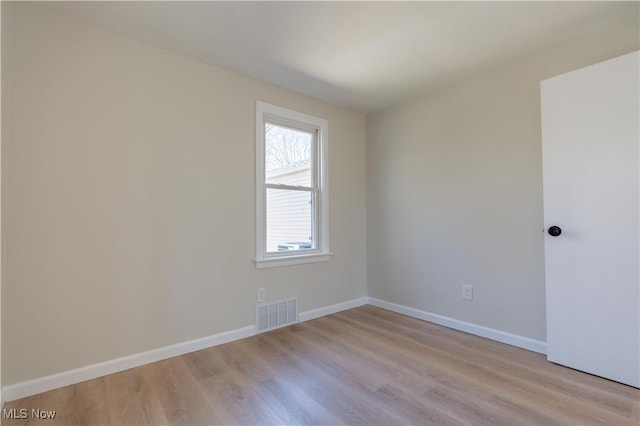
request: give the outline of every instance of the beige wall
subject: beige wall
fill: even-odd
[[[8,110],[2,113],[8,136],[2,145],[3,239],[4,248],[2,377],[4,386],[94,363],[253,324],[256,288],[266,286],[269,300],[297,296],[302,311],[366,296],[366,227],[365,120],[363,116],[136,41],[64,18],[23,3],[10,8],[12,25],[7,63],[1,65],[9,71]],[[255,100],[259,100],[329,119],[329,148],[331,249],[335,254],[329,262],[256,271],[252,259],[255,253],[254,214]]]
[[[450,86],[367,117],[368,289],[369,296],[539,340],[545,340],[543,222],[539,84],[542,79],[639,49],[638,16],[632,16],[548,49],[496,67]],[[460,298],[462,283],[474,284],[475,300],[471,303]]]

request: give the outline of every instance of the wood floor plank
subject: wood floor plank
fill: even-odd
[[[142,369],[133,369],[110,375],[105,377],[107,403],[109,408],[110,417],[112,424],[127,425],[150,425],[167,424],[168,420],[164,414],[159,399],[155,397],[153,383],[147,379],[147,375],[142,373]]]
[[[157,398],[169,424],[180,425],[205,424],[219,424],[222,420],[217,410],[211,406],[202,389],[181,357],[176,357],[141,367],[141,374],[152,384],[154,397]]]
[[[183,425],[311,424],[316,425],[358,424],[471,425],[640,425],[640,390],[547,362],[543,355],[474,336],[370,306],[364,306],[237,341],[62,388],[5,404],[5,413],[14,414],[27,409],[28,418],[3,418],[2,425],[92,425],[96,424]],[[56,412],[56,418],[47,420],[32,417],[32,409]]]
[[[572,417],[575,421],[586,424],[599,424],[602,415],[601,411],[593,407],[594,400],[587,401],[574,398],[576,388],[568,392],[564,392],[556,386],[561,382],[556,380],[551,388],[540,383],[537,377],[522,378],[522,372],[526,370],[526,364],[521,364],[517,371],[505,371],[505,364],[497,362],[491,358],[480,358],[477,353],[468,353],[473,351],[473,347],[469,346],[463,351],[458,350],[453,346],[439,349],[429,341],[427,345],[414,338],[408,338],[397,330],[385,327],[379,322],[374,322],[368,317],[366,321],[356,323],[358,327],[367,327],[372,333],[379,334],[378,339],[390,340],[398,340],[398,335],[403,344],[418,347],[422,346],[418,351],[422,353],[430,352],[431,358],[447,368],[455,371],[451,377],[463,372],[466,381],[475,380],[481,383],[488,383],[499,381],[502,386],[498,391],[505,393],[510,392],[512,398],[519,395],[528,402],[530,394],[546,402],[549,410],[554,409],[555,405],[570,404],[576,406],[576,414]],[[343,315],[339,314],[334,318],[339,318],[345,323],[353,323],[353,319],[348,316],[362,313],[354,311]],[[618,422],[628,421],[628,417],[620,416],[616,413],[610,413],[609,418]],[[557,408],[554,414],[560,420],[565,413],[561,408]],[[447,367],[448,362],[453,363]]]
[[[314,399],[327,410],[338,411],[349,420],[349,424],[360,424],[386,420],[388,424],[394,419],[370,401],[365,400],[357,401],[350,397],[350,393],[373,393],[378,386],[372,387],[362,374],[358,374],[348,367],[356,368],[352,360],[326,349],[327,341],[322,345],[311,347],[300,339],[302,333],[295,333],[295,327],[278,330],[258,338],[260,359],[269,360],[271,365],[278,369],[277,376],[294,384],[303,392]],[[343,402],[351,401],[356,407],[344,406]],[[367,413],[367,416],[358,416],[354,413]],[[368,371],[368,377],[374,376],[374,372]],[[330,424],[341,422],[337,420]],[[261,362],[256,359],[256,363]]]
[[[594,386],[599,378],[559,366],[554,367],[547,362],[545,357],[538,354],[486,339],[479,339],[475,336],[459,332],[462,338],[457,341],[458,351],[453,348],[455,340],[451,339],[447,350],[453,353],[462,350],[464,356],[472,357],[483,365],[490,365],[512,375],[517,376],[546,387],[552,384],[556,390],[570,394],[584,396],[590,405],[594,403],[602,408],[609,409],[613,412],[623,412],[630,416],[633,408],[629,401],[632,394],[609,392],[607,385],[619,385],[610,381],[599,386]],[[387,324],[400,328],[404,336],[409,336],[417,341],[424,341],[433,346],[437,345],[437,325],[427,329],[412,321],[400,321],[394,316]],[[378,309],[375,316],[384,317],[385,313],[381,314]],[[367,310],[357,311],[351,311],[351,314],[358,314]],[[451,335],[451,330],[441,328]],[[630,393],[635,388],[628,387]],[[384,327],[378,322],[377,327]],[[470,338],[473,344],[468,344]]]

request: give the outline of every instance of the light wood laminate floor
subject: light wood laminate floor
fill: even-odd
[[[152,425],[169,424],[317,424],[326,425],[343,424],[530,425],[570,424],[575,425],[639,425],[639,393],[637,389],[547,362],[544,356],[369,306],[364,306],[278,330],[7,403],[4,409],[36,409],[57,411],[54,420],[2,420],[5,425],[142,424]]]

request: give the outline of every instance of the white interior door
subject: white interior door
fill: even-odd
[[[640,295],[639,206],[640,193],[639,176],[639,120],[639,53],[635,52],[546,80],[541,83],[544,193],[547,332],[547,357],[551,361],[637,387],[640,383],[640,331],[639,302]],[[552,225],[559,227],[562,233],[557,236],[550,235]]]

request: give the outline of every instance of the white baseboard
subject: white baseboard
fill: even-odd
[[[317,318],[357,307],[362,306],[367,304],[367,297],[363,297],[358,299],[353,299],[349,301],[339,303],[332,305],[319,308],[299,313],[299,321],[302,322]]]
[[[2,392],[6,401],[11,401],[51,390],[57,388],[81,382],[106,375],[115,373],[143,365],[229,342],[251,336],[255,334],[255,326],[251,325],[234,330],[228,331],[197,339],[126,356],[87,366],[51,375],[22,382],[4,387]]]
[[[255,335],[255,324],[197,339],[126,356],[51,375],[22,382],[7,386],[1,389],[0,394],[3,398],[2,402],[11,401],[44,392],[54,389],[126,370],[143,365],[230,342]],[[299,321],[302,322],[367,304],[367,297],[356,299],[299,313]]]
[[[542,354],[546,354],[546,342],[541,341],[506,332],[483,326],[428,312],[413,308],[369,297],[367,300],[368,304],[412,317],[416,318],[475,335],[518,347]]]
[[[0,390],[1,401],[11,401],[110,374],[158,361],[237,340],[255,335],[255,326],[253,325],[185,342],[163,347],[140,353],[122,357],[68,371],[7,386]],[[540,353],[546,354],[546,343],[541,341],[466,322],[397,304],[373,298],[364,297],[299,313],[299,321],[303,322],[367,304],[469,333]]]

